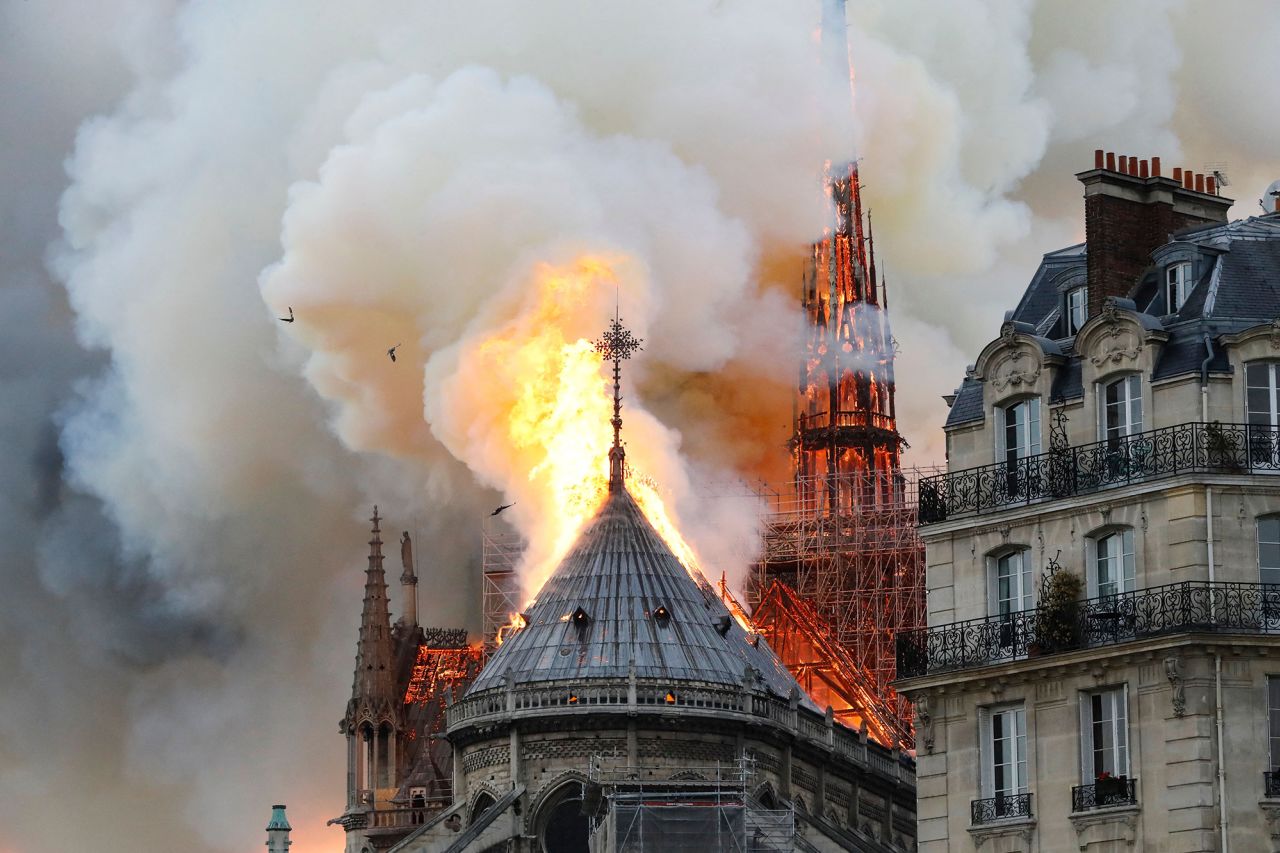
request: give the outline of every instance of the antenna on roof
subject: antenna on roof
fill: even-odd
[[[642,349],[641,344],[643,339],[636,338],[620,323],[620,316],[616,307],[615,317],[604,335],[594,343],[594,347],[604,360],[613,362],[613,384],[614,400],[612,424],[614,432],[613,445],[609,452],[610,467],[609,490],[613,492],[622,490],[624,478],[624,460],[625,456],[620,439],[621,425],[620,365],[622,360],[627,360],[637,351]]]
[[[1231,186],[1227,174],[1228,163],[1224,162],[1205,163],[1205,171],[1212,174],[1218,186],[1222,187]]]

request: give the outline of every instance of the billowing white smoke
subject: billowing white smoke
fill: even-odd
[[[0,14],[27,49],[0,52],[7,98],[0,105],[7,138],[35,138],[0,173],[11,222],[47,221],[31,234],[0,228],[6,259],[3,308],[6,400],[0,489],[0,798],[7,806],[3,845],[16,849],[156,850],[176,838],[198,853],[257,846],[268,804],[289,801],[299,851],[340,848],[339,832],[322,824],[340,808],[343,752],[333,725],[346,698],[369,504],[379,501],[392,531],[417,530],[426,620],[474,618],[476,522],[500,496],[478,487],[466,436],[439,411],[451,351],[512,315],[540,263],[565,264],[588,251],[622,259],[623,311],[646,340],[629,402],[680,443],[679,469],[653,472],[677,487],[690,468],[767,471],[786,435],[797,252],[824,224],[818,167],[857,139],[898,341],[899,412],[916,462],[938,459],[941,402],[1032,272],[1037,255],[1080,237],[1079,200],[1071,173],[1089,165],[1095,145],[1202,167],[1205,160],[1227,161],[1248,215],[1254,194],[1279,174],[1275,94],[1235,84],[1278,77],[1280,25],[1266,3],[1218,3],[1207,27],[1189,3],[1062,4],[853,2],[850,12],[860,120],[853,130],[823,104],[814,37],[818,3],[759,0],[425,4],[398,2],[322,8],[313,2],[121,3],[92,21],[77,3],[8,4]],[[85,121],[75,147],[54,264],[74,308],[76,334],[102,366],[77,351],[38,270],[60,181],[50,175],[67,150],[66,129],[31,124],[57,104],[71,116],[98,110],[116,90],[127,93],[106,116]],[[115,57],[65,76],[118,43],[133,77],[122,87]],[[292,304],[299,322],[283,327],[272,315]]]

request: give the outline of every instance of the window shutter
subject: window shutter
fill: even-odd
[[[1015,724],[1014,728],[1015,736],[1015,753],[1016,793],[1025,793],[1029,790],[1026,751],[1026,715],[1025,708],[1019,706],[1012,714]]]
[[[1113,700],[1115,704],[1114,713],[1116,729],[1116,763],[1118,775],[1129,775],[1130,765],[1128,747],[1128,721],[1127,716],[1128,688],[1127,683],[1113,691]]]
[[[1021,550],[1019,554],[1019,564],[1021,575],[1020,579],[1021,589],[1021,607],[1024,611],[1035,606],[1035,586],[1032,579],[1030,554],[1030,550]]]
[[[1040,401],[1038,397],[1026,400],[1028,440],[1026,455],[1031,456],[1040,453]]]
[[[1134,534],[1132,528],[1124,529],[1121,539],[1122,553],[1121,563],[1122,583],[1118,585],[1123,592],[1134,591],[1136,574],[1135,559]]]

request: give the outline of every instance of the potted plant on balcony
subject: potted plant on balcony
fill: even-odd
[[[1035,620],[1035,638],[1039,653],[1051,653],[1065,651],[1079,647],[1081,638],[1079,597],[1083,587],[1080,575],[1062,569],[1054,558],[1047,567]]]
[[[1209,467],[1231,471],[1240,471],[1244,466],[1243,454],[1237,436],[1227,434],[1224,430],[1221,423],[1216,420],[1205,425],[1205,447],[1207,455],[1206,461]]]
[[[1099,807],[1121,804],[1127,800],[1126,794],[1127,776],[1117,776],[1108,771],[1104,771],[1097,775],[1095,782],[1095,804]]]

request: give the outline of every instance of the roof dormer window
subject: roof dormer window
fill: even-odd
[[[1189,295],[1192,287],[1192,265],[1190,261],[1182,261],[1170,265],[1166,270],[1166,313],[1171,314],[1179,311]]]
[[[1080,286],[1069,290],[1066,295],[1066,309],[1065,314],[1067,322],[1066,331],[1068,336],[1075,335],[1086,322],[1088,314],[1088,286]]]

